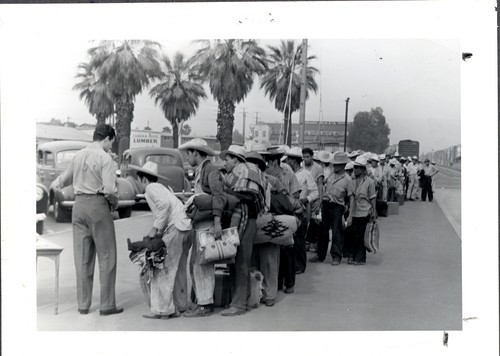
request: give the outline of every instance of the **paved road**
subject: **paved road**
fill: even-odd
[[[50,240],[64,247],[61,264],[60,301],[60,315],[53,315],[53,262],[46,259],[39,259],[37,281],[38,330],[217,330],[221,331],[240,330],[284,330],[338,331],[365,330],[460,330],[462,326],[461,269],[461,241],[437,202],[417,202],[406,202],[400,209],[400,214],[379,219],[381,235],[381,252],[375,255],[369,255],[365,266],[353,266],[343,263],[335,268],[329,264],[330,260],[320,264],[309,264],[305,273],[297,277],[296,292],[290,295],[279,292],[276,305],[272,308],[262,306],[242,316],[229,318],[218,315],[221,309],[216,309],[216,314],[209,317],[193,319],[183,317],[164,321],[143,319],[141,315],[147,312],[139,286],[137,268],[128,260],[126,248],[126,237],[136,239],[149,230],[150,214],[116,221],[118,253],[117,300],[125,309],[124,313],[104,318],[98,314],[99,296],[98,272],[95,276],[94,299],[90,314],[84,316],[78,315],[76,308],[71,233],[65,232],[44,236]],[[438,181],[444,189],[458,189],[456,180],[447,178],[443,175]]]

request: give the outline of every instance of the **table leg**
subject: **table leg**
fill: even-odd
[[[55,312],[56,316],[58,313],[58,299],[59,281],[59,256],[58,254],[55,258],[55,298],[56,296]]]

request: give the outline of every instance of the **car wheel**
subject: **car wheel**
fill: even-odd
[[[122,208],[118,209],[118,214],[120,219],[127,218],[129,218],[131,215],[132,211],[132,207],[125,207],[127,208]]]
[[[60,205],[57,199],[55,199],[54,202],[54,217],[57,223],[58,222],[64,222],[68,220],[68,212],[61,206]]]

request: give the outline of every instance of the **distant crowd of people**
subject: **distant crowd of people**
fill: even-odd
[[[365,229],[368,223],[377,219],[376,200],[397,201],[399,196],[413,201],[420,195],[422,200],[433,199],[432,178],[438,171],[427,159],[421,165],[416,157],[393,157],[355,151],[350,153],[318,151],[298,147],[255,145],[248,151],[242,146],[232,145],[220,154],[225,163],[223,168],[215,166],[211,158],[215,153],[204,140],[195,138],[178,147],[185,152],[190,165],[195,167],[194,194],[185,204],[166,186],[160,183],[157,163],[149,161],[142,167],[133,167],[137,172],[136,184],[141,187],[153,215],[153,223],[143,242],[128,245],[135,247],[134,262],[148,257],[154,264],[142,280],[141,286],[147,298],[150,310],[144,317],[154,319],[166,319],[180,316],[203,317],[214,314],[215,265],[218,261],[207,263],[202,238],[207,231],[217,240],[223,236],[225,229],[232,227],[238,231],[236,254],[228,264],[232,282],[231,301],[220,315],[233,316],[249,312],[254,305],[249,303],[251,267],[258,269],[263,275],[261,303],[269,307],[274,306],[279,289],[288,294],[294,293],[295,276],[305,272],[307,263],[325,262],[330,245],[331,265],[336,266],[345,260],[349,264],[357,266],[366,264]],[[99,260],[101,291],[100,315],[111,315],[124,311],[115,303],[116,241],[111,213],[117,203],[116,178],[111,157],[106,153],[115,138],[115,131],[108,125],[97,125],[94,134],[94,143],[77,153],[68,168],[57,181],[59,188],[73,183],[76,196],[73,212],[73,233],[77,286],[78,312],[88,314],[92,297],[93,272],[96,253]],[[307,259],[308,241],[317,244],[314,257]],[[188,279],[192,280],[193,296],[187,291]]]

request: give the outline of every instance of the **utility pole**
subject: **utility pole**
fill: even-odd
[[[243,108],[243,127],[242,131],[243,139],[243,145],[245,142],[245,137],[246,121],[246,115],[245,108]]]
[[[305,125],[305,109],[306,93],[307,87],[306,89],[307,75],[307,49],[308,43],[307,39],[303,39],[302,44],[302,64],[301,79],[300,102],[300,115],[299,143],[302,149],[304,147]]]
[[[346,100],[345,118],[345,125],[344,142],[344,152],[346,152],[347,138],[347,127],[348,109],[348,104],[350,99],[349,96]]]

